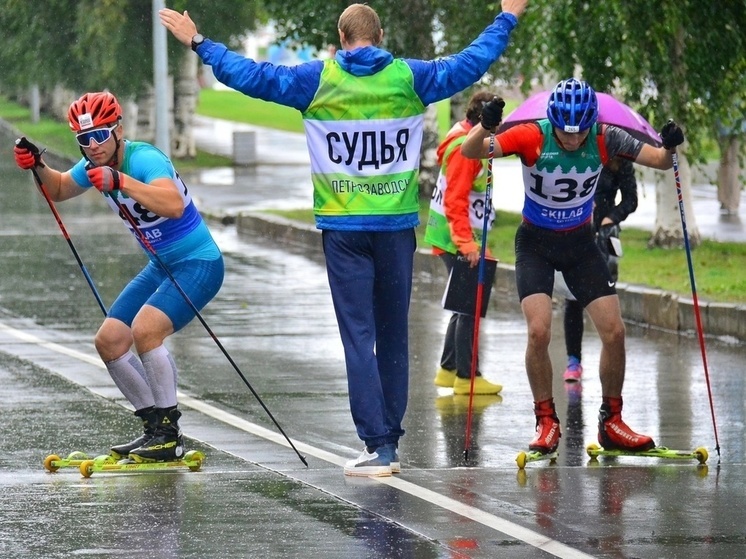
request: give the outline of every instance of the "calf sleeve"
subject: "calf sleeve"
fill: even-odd
[[[162,345],[154,349],[140,355],[148,383],[150,385],[155,403],[155,407],[160,408],[171,408],[177,405],[176,389],[178,372],[174,361],[165,346]]]
[[[155,403],[153,393],[149,385],[143,365],[134,353],[128,350],[123,356],[112,361],[106,362],[105,365],[111,377],[121,392],[134,407],[137,410],[154,406]]]

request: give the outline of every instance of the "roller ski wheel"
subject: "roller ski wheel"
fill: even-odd
[[[51,472],[56,472],[61,468],[78,467],[82,461],[89,459],[88,455],[80,451],[73,451],[65,459],[55,454],[50,455],[45,458],[43,464],[45,469]]]
[[[202,451],[188,451],[182,459],[157,462],[139,462],[129,459],[123,459],[115,462],[114,460],[107,461],[87,460],[82,462],[79,467],[80,472],[83,477],[87,478],[91,477],[94,473],[115,472],[135,472],[173,470],[177,470],[181,468],[186,468],[190,471],[199,471],[206,457]]]
[[[586,451],[591,460],[596,460],[601,456],[609,456],[613,457],[620,456],[626,456],[647,457],[663,459],[680,460],[696,460],[700,464],[705,464],[709,456],[708,451],[703,447],[699,447],[692,451],[676,450],[660,446],[644,451],[616,450],[606,450],[594,442],[586,446]]]
[[[523,470],[529,462],[548,461],[552,464],[555,463],[559,455],[558,450],[555,451],[547,453],[543,453],[536,451],[520,451],[515,460],[519,470]]]

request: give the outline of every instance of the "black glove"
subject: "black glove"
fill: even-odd
[[[683,132],[679,126],[672,120],[670,120],[662,127],[660,134],[663,147],[668,150],[672,150],[684,142],[684,137]]]
[[[26,170],[45,166],[41,160],[42,151],[25,137],[21,137],[15,141],[14,153],[16,164],[22,169]]]
[[[492,97],[494,98],[483,106],[480,117],[481,125],[488,130],[493,130],[502,122],[503,110],[505,103],[503,99],[498,97]]]
[[[621,243],[618,243],[621,227],[617,224],[613,223],[600,226],[597,235],[596,240],[597,244],[605,259],[609,262],[610,257],[619,257],[617,250],[621,247]],[[614,237],[617,241],[619,247],[615,247],[611,237]]]

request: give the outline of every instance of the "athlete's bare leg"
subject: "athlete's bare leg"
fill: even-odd
[[[625,328],[620,309],[619,299],[617,295],[600,297],[589,304],[586,309],[596,328],[602,343],[602,348],[600,358],[599,373],[602,389],[602,395],[606,397],[620,397],[624,381],[626,360],[625,339]]]
[[[549,344],[551,339],[552,301],[548,295],[539,293],[531,295],[524,298],[521,304],[528,328],[528,338],[525,357],[525,363],[529,382],[535,403],[552,398],[552,365],[549,354]]]

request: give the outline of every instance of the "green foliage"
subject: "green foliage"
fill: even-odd
[[[187,10],[191,19],[195,22],[200,33],[216,41],[226,44],[229,48],[234,49],[242,47],[242,42],[250,32],[256,29],[258,22],[266,21],[266,17],[261,10],[261,3],[257,0],[243,0],[239,1],[231,0],[176,0],[168,3],[168,7],[181,12]],[[169,39],[178,50],[183,50],[184,46],[174,40],[169,33]]]
[[[521,84],[526,89],[542,87],[579,72],[599,91],[611,90],[658,128],[671,116],[684,126],[689,144],[688,155],[699,161],[724,136],[746,136],[746,8],[743,0],[725,2],[614,0],[593,3],[586,0],[532,0],[511,38],[511,45],[491,69],[488,81]],[[25,0],[0,0],[0,27],[3,31],[4,47],[0,52],[0,79],[4,91],[22,90],[37,82],[44,94],[59,84],[78,91],[110,89],[122,98],[145,91],[152,82],[152,3],[146,0],[47,0],[38,3]],[[168,6],[180,11],[187,9],[202,33],[235,49],[256,23],[274,19],[280,35],[298,45],[310,45],[322,50],[329,44],[338,45],[337,20],[350,1],[344,0],[299,0],[290,5],[283,0],[173,0]],[[470,43],[499,12],[499,3],[480,0],[378,0],[375,5],[385,31],[384,46],[398,56],[426,58],[457,52]],[[185,48],[169,36],[169,63],[175,76]]]
[[[323,2],[316,0],[296,0],[293,4],[292,10],[288,8],[288,3],[282,0],[264,0],[263,5],[269,18],[275,22],[279,40],[288,40],[293,46],[311,46],[323,51],[327,45],[339,45],[337,29],[338,17],[348,4],[347,0],[331,0]]]
[[[153,23],[152,2],[148,0],[46,0],[42,2],[29,2],[25,0],[0,0],[0,26],[3,30],[4,48],[0,52],[0,80],[5,92],[15,88],[25,89],[36,82],[43,93],[50,92],[58,84],[77,91],[97,91],[107,89],[116,93],[119,98],[134,97],[151,87],[153,80]],[[246,32],[254,29],[258,18],[259,0],[236,2],[232,0],[181,0],[173,3],[175,9],[187,9],[203,33],[235,48]],[[185,48],[171,37],[169,41],[169,61],[173,74],[178,75],[180,60]]]
[[[743,91],[746,87],[746,10],[743,1],[733,2],[702,3],[691,0],[663,0],[656,2],[613,0],[602,2],[533,0],[514,35],[515,44],[508,54],[509,63],[515,74],[524,76],[526,87],[549,75],[560,79],[578,73],[599,91],[609,91],[634,108],[658,129],[669,118],[674,117],[685,129],[689,144],[688,153],[694,160],[703,161],[707,142],[717,138],[719,124],[723,123],[743,136],[742,124],[746,115]]]
[[[746,7],[743,1],[702,3],[691,0],[664,0],[657,2],[622,0],[591,2],[584,0],[532,0],[511,38],[511,46],[491,68],[488,81],[521,83],[524,90],[546,87],[565,77],[579,74],[599,91],[608,91],[637,110],[657,129],[669,118],[674,117],[685,129],[688,141],[687,154],[695,161],[705,161],[722,134],[742,136],[746,134],[746,41]],[[375,6],[386,32],[384,46],[399,56],[429,58],[432,53],[446,55],[460,50],[470,43],[499,12],[499,3],[470,0],[455,2],[444,0],[380,0]],[[267,14],[277,20],[281,36],[299,44],[309,44],[321,49],[328,44],[337,44],[336,20],[348,3],[344,1],[299,0],[291,11],[283,0],[265,0]],[[434,32],[438,35],[438,45],[425,45]]]
[[[71,9],[70,2],[63,0],[50,0],[38,3],[21,0],[0,0],[0,27],[3,31],[3,49],[0,49],[0,77],[4,86],[26,87],[33,83],[51,87],[57,83],[63,83],[68,73],[74,69],[70,46],[74,44],[75,10]]]
[[[71,72],[63,84],[76,91],[100,91],[106,89],[113,91],[121,99],[135,96],[142,91],[143,85],[152,82],[153,55],[152,50],[152,11],[150,2],[127,2],[123,0],[81,0],[76,7],[75,43],[70,46],[72,54],[79,65],[77,71]]]
[[[292,44],[298,46],[309,45],[323,51],[328,44],[339,46],[339,37],[337,27],[339,16],[351,2],[340,0],[330,1],[308,0],[299,0],[294,3],[292,10],[288,10],[287,2],[280,0],[264,0],[264,7],[269,17],[275,21],[280,40],[287,40]],[[438,2],[427,0],[379,0],[373,6],[378,14],[384,31],[384,47],[396,56],[402,56],[429,59],[435,54],[432,36],[432,24]]]

